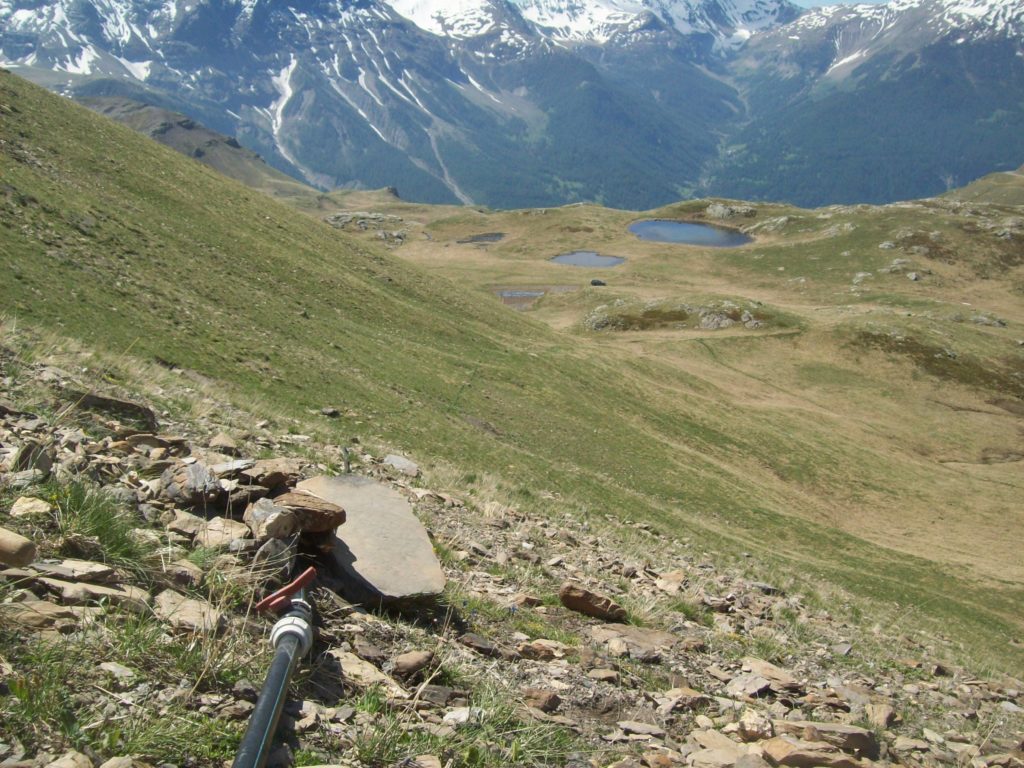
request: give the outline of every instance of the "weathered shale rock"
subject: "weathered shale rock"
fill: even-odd
[[[233,542],[247,539],[251,533],[248,526],[240,522],[218,516],[206,521],[195,535],[195,542],[200,546],[213,549],[225,549],[231,547]]]
[[[155,412],[148,406],[118,398],[99,395],[93,392],[78,392],[66,389],[64,395],[75,402],[76,407],[87,410],[97,411],[123,420],[134,422],[144,427],[148,432],[155,433],[158,429],[158,422]]]
[[[417,477],[420,473],[418,465],[414,462],[406,457],[394,454],[390,454],[384,457],[382,463],[393,468],[402,473],[410,477]]]
[[[620,656],[628,655],[632,658],[643,661],[655,660],[661,650],[670,648],[681,639],[671,633],[660,630],[644,628],[623,624],[596,625],[590,628],[591,635],[595,642],[607,645],[612,655]]]
[[[575,582],[566,582],[559,588],[559,599],[566,608],[592,617],[609,621],[622,622],[628,617],[624,608],[607,597],[590,591]]]
[[[17,533],[4,528],[0,528],[0,563],[16,567],[28,565],[36,558],[36,546],[32,541]]]
[[[336,661],[340,666],[343,677],[348,682],[360,688],[366,688],[376,686],[381,686],[389,697],[400,699],[408,698],[409,694],[398,682],[368,662],[350,652],[338,649],[333,649],[326,652],[326,656]]]
[[[162,493],[167,500],[184,507],[193,508],[203,508],[218,501],[223,491],[216,477],[200,462],[194,462],[189,464],[177,463],[165,471],[161,477]]]
[[[53,509],[53,505],[42,499],[24,496],[17,499],[10,508],[10,515],[13,517],[41,517],[50,513]]]
[[[339,570],[346,578],[346,591],[350,598],[376,604],[398,604],[410,601],[433,600],[443,591],[446,580],[426,531],[416,517],[406,499],[391,487],[361,476],[348,475],[335,477],[316,477],[299,483],[296,489],[310,493],[345,510],[348,519],[339,531],[340,538],[331,554]]]
[[[287,458],[256,460],[251,467],[241,471],[241,477],[245,479],[250,483],[267,488],[272,489],[282,486],[294,484],[301,475],[302,471],[302,462],[297,459]]]
[[[772,765],[790,768],[863,768],[866,764],[855,758],[837,751],[827,742],[811,742],[788,736],[779,736],[761,743],[764,756]]]
[[[156,616],[178,629],[195,632],[219,632],[226,626],[227,620],[223,613],[205,600],[189,598],[172,590],[168,589],[158,594],[154,602],[154,612]]]
[[[345,509],[308,492],[296,491],[284,494],[273,499],[260,499],[248,507],[243,518],[252,531],[257,540],[263,541],[269,538],[285,538],[297,533],[325,533],[333,530],[346,521]]]
[[[863,728],[846,724],[802,721],[792,721],[774,720],[773,725],[776,732],[819,742],[825,742],[843,751],[874,759],[878,757],[880,747],[876,736],[873,732]]]
[[[53,467],[54,459],[53,445],[30,438],[24,442],[13,458],[11,464],[12,470],[16,472],[21,471],[35,470],[48,477]]]

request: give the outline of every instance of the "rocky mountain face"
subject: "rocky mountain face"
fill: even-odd
[[[992,171],[1012,171],[1024,149],[1019,93],[1024,86],[1024,3],[977,0],[898,0],[885,5],[836,6],[812,10],[791,24],[758,35],[732,60],[731,69],[748,100],[751,120],[730,137],[720,157],[711,186],[721,194],[743,197],[781,197],[801,205],[828,202],[881,202],[923,196],[961,185]]]
[[[280,169],[321,188],[397,186],[408,199],[515,207],[592,200],[619,207],[646,208],[700,192],[811,203],[875,201],[929,194],[986,173],[1018,166],[1024,149],[1019,93],[1024,89],[1024,60],[1019,55],[1024,3],[992,0],[900,0],[885,6],[836,7],[801,13],[786,0],[607,0],[584,2],[469,0],[375,0],[284,3],[273,0],[221,0],[201,4],[57,0],[41,3],[0,1],[0,62],[69,95],[127,96],[186,113],[259,153]]]

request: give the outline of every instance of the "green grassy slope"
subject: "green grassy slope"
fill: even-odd
[[[983,177],[963,187],[951,191],[944,196],[949,198],[966,202],[981,202],[1009,206],[1024,206],[1024,166],[1014,171],[990,174]]]
[[[693,537],[711,552],[753,551],[759,558],[834,581],[865,595],[914,607],[968,643],[970,652],[1002,668],[1021,668],[1024,654],[1006,641],[1020,633],[1019,582],[997,588],[973,574],[867,542],[834,528],[834,510],[898,493],[900,478],[923,469],[837,438],[833,425],[812,413],[795,419],[756,404],[732,402],[720,387],[653,356],[639,357],[601,348],[501,308],[493,299],[451,283],[306,217],[92,113],[0,71],[0,254],[0,302],[10,318],[61,332],[102,348],[193,369],[220,382],[239,400],[257,401],[281,415],[301,417],[325,405],[340,406],[351,414],[322,428],[342,443],[357,435],[406,451],[426,464],[457,468],[467,480],[489,474],[518,503],[541,505],[544,491],[586,514],[606,513],[651,521],[665,534]],[[796,342],[779,339],[779,354]]]
[[[276,197],[316,196],[316,190],[267,165],[256,153],[244,148],[234,139],[206,128],[182,114],[129,99],[109,96],[83,98],[79,102],[101,114],[125,125],[209,166],[232,179]]]

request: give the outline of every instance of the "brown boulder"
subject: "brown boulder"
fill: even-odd
[[[289,511],[296,521],[297,531],[319,533],[332,531],[345,522],[346,516],[345,510],[338,505],[320,498],[312,494],[300,491],[294,491],[272,499],[274,504]]]
[[[643,628],[625,624],[612,623],[592,626],[589,631],[595,642],[607,644],[611,650],[613,642],[618,641],[625,653],[617,655],[628,655],[632,658],[643,661],[654,661],[661,650],[669,649],[680,640],[677,636],[662,630]]]
[[[37,470],[47,477],[50,473],[54,462],[53,446],[28,438],[14,456],[11,462],[11,472],[17,472],[31,470]]]
[[[227,549],[234,541],[248,539],[251,531],[244,523],[220,517],[214,517],[206,522],[197,533],[194,540],[195,545],[213,549]]]
[[[399,699],[405,699],[409,697],[408,692],[396,681],[370,663],[349,652],[338,649],[333,649],[326,652],[325,656],[331,658],[339,665],[344,680],[360,688],[367,688],[377,686],[381,686],[389,697]]]
[[[337,505],[306,492],[293,491],[271,499],[260,499],[248,507],[243,517],[257,539],[262,540],[269,538],[286,538],[296,533],[326,533],[334,530],[345,521],[346,515],[344,509]]]
[[[32,541],[13,531],[0,527],[0,563],[16,567],[26,566],[34,561],[36,554],[36,546]]]
[[[159,425],[155,412],[147,406],[117,398],[103,396],[92,392],[78,392],[70,390],[65,390],[64,395],[74,401],[76,406],[83,409],[98,411],[118,419],[133,422],[140,426],[150,433],[158,432]]]
[[[72,750],[67,752],[61,757],[47,764],[45,768],[92,768],[93,764],[89,757],[82,753]]]
[[[563,606],[570,610],[603,620],[621,622],[628,618],[624,608],[607,597],[590,591],[575,582],[566,582],[559,588],[559,598]]]
[[[534,688],[527,688],[523,690],[524,701],[528,706],[540,710],[545,713],[550,713],[556,710],[561,703],[561,698],[554,692],[546,689]]]
[[[243,515],[243,520],[256,540],[261,542],[271,539],[286,539],[295,533],[295,520],[285,509],[276,505],[271,499],[261,498],[250,504],[246,509]]]
[[[273,489],[278,486],[285,485],[293,485],[301,475],[302,469],[302,464],[298,459],[280,458],[274,459],[258,460],[249,468],[242,471],[241,476],[248,479],[251,483]]]
[[[219,453],[231,456],[240,456],[240,451],[235,440],[222,431],[212,438],[209,444],[209,448]]]
[[[33,566],[34,570],[54,578],[76,581],[82,581],[100,584],[118,583],[122,579],[114,567],[102,563],[69,558],[57,563],[38,563]]]
[[[752,657],[745,657],[743,661],[743,668],[752,674],[768,680],[773,691],[779,693],[800,691],[802,687],[798,680],[789,672],[769,662]]]
[[[92,603],[110,603],[138,613],[147,613],[150,598],[149,593],[140,588],[129,585],[107,586],[82,582],[69,582],[51,578],[39,578],[38,582],[54,593],[58,594],[62,603],[72,605]]]
[[[434,654],[429,651],[411,651],[400,655],[394,658],[392,669],[395,675],[405,678],[413,676],[429,665],[430,665],[434,658]]]
[[[884,729],[889,727],[898,721],[898,716],[895,710],[890,704],[883,702],[870,702],[865,707],[865,713],[869,721],[873,726]]]
[[[77,621],[76,614],[70,609],[47,601],[37,600],[31,600],[17,603],[0,604],[0,615],[6,621],[17,627],[39,629],[50,627],[61,621]]]
[[[682,711],[691,711],[706,707],[711,703],[711,698],[699,691],[686,687],[679,687],[667,691],[656,696],[658,704],[657,712],[662,715]]]
[[[24,496],[17,499],[12,505],[10,511],[11,517],[28,517],[37,516],[42,517],[53,511],[53,505],[42,499]]]
[[[183,510],[174,510],[174,517],[167,524],[168,530],[193,538],[201,531],[207,520],[203,518]]]

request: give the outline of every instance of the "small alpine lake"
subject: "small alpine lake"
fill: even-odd
[[[636,221],[628,226],[628,230],[642,240],[724,248],[735,247],[752,242],[752,238],[739,231],[699,223],[662,219]]]
[[[625,258],[616,256],[602,255],[593,251],[580,250],[558,255],[550,259],[550,261],[561,264],[583,267],[607,268],[616,266],[625,262]]]

